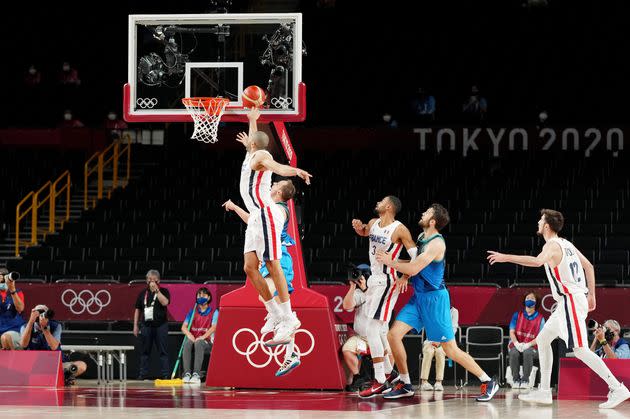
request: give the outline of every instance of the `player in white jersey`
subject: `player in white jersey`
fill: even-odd
[[[244,258],[244,270],[263,300],[267,310],[273,318],[277,319],[273,338],[264,344],[268,346],[284,345],[290,343],[291,337],[301,324],[291,307],[287,284],[280,263],[282,252],[282,243],[281,236],[285,220],[285,214],[273,200],[271,195],[272,179],[272,172],[285,177],[298,176],[310,185],[311,175],[306,171],[286,165],[279,164],[267,150],[270,138],[263,132],[257,130],[257,120],[260,114],[259,108],[252,108],[248,114],[249,124],[249,136],[241,132],[236,139],[245,146],[247,152],[241,170],[240,193],[250,215],[245,235]],[[265,263],[276,289],[280,303],[276,302],[259,270],[261,260]]]
[[[552,294],[557,303],[557,307],[535,340],[528,343],[520,343],[517,349],[526,349],[534,345],[538,346],[541,375],[541,382],[539,390],[520,395],[518,399],[544,404],[552,404],[550,382],[553,359],[551,342],[558,337],[565,341],[568,348],[573,350],[575,356],[581,360],[607,383],[610,389],[607,402],[600,404],[599,408],[613,408],[630,398],[630,391],[615,378],[602,359],[589,350],[585,323],[587,314],[596,308],[594,267],[574,245],[567,240],[557,237],[564,224],[563,214],[555,210],[543,209],[538,224],[538,234],[544,238],[546,243],[538,256],[523,256],[503,254],[490,250],[488,258],[490,264],[507,262],[530,267],[544,267],[551,286]]]
[[[379,215],[365,224],[360,220],[356,219],[352,220],[352,225],[358,236],[369,237],[369,255],[372,273],[367,283],[368,288],[366,294],[366,313],[370,319],[367,329],[367,338],[374,366],[375,379],[369,389],[359,392],[360,397],[373,397],[383,392],[386,388],[386,381],[393,381],[391,374],[393,369],[389,357],[385,357],[386,350],[390,352],[387,337],[381,333],[383,326],[389,323],[393,308],[399,295],[402,279],[399,279],[395,270],[384,265],[376,260],[376,255],[379,250],[391,252],[393,258],[397,260],[404,245],[411,257],[415,257],[417,252],[416,245],[409,230],[399,221],[394,218],[401,208],[401,201],[396,196],[387,196],[376,204],[375,211]]]

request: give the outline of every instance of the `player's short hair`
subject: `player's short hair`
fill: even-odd
[[[252,136],[251,140],[255,144],[257,149],[267,149],[269,145],[269,138],[265,132],[261,131],[256,131]]]
[[[398,197],[391,195],[387,196],[387,198],[390,202],[394,208],[394,213],[397,214],[399,213],[402,208],[402,203]]]
[[[433,215],[432,217],[435,221],[435,228],[439,231],[443,229],[450,221],[450,217],[448,212],[446,208],[440,204],[434,203],[429,207],[433,209]]]
[[[562,213],[558,211],[550,209],[541,209],[540,212],[542,216],[544,216],[545,221],[550,227],[553,232],[558,233],[562,230],[564,223],[564,218]]]
[[[280,185],[280,191],[282,200],[286,202],[287,201],[291,199],[295,196],[296,190],[295,186],[292,181],[293,180],[288,179],[284,179]]]

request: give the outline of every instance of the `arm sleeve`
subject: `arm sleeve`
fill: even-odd
[[[544,318],[542,319],[541,320],[539,333],[541,332],[543,328],[545,323],[545,319]]]
[[[219,310],[218,309],[214,311],[212,319],[212,325],[216,325],[218,321],[219,314]]]
[[[193,311],[192,308],[186,316],[183,323],[191,324],[190,323],[193,313]]]
[[[170,305],[171,301],[171,298],[169,290],[166,288],[160,288],[160,291],[169,301],[168,305]]]
[[[509,325],[509,329],[516,329],[516,327],[518,316],[518,312],[515,312],[512,317],[511,321]]]
[[[54,330],[51,330],[51,333],[53,336],[59,343],[61,345],[62,326],[61,324],[57,323],[56,328],[55,326]]]
[[[630,348],[628,344],[624,344],[620,346],[614,351],[617,358],[622,359],[630,359]]]
[[[141,310],[143,309],[143,298],[144,292],[141,292],[138,296],[136,300],[135,308]]]
[[[364,292],[360,291],[362,290],[357,289],[356,291],[355,289],[354,296],[355,308],[361,305],[366,301]]]

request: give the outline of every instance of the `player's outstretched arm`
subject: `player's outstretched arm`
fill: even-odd
[[[357,219],[353,219],[352,222],[352,226],[357,235],[364,237],[368,236],[372,225],[378,219],[374,218],[369,221],[368,224],[364,224],[361,220]]]
[[[494,251],[488,251],[487,259],[491,265],[498,263],[511,263],[528,267],[540,267],[552,261],[555,253],[560,251],[559,246],[552,246],[551,243],[546,243],[540,254],[536,256],[515,255],[511,254],[504,254]]]
[[[229,200],[222,204],[226,211],[233,211],[242,219],[245,224],[248,224],[248,222],[250,214],[246,211],[237,205],[235,204],[230,200]]]
[[[376,257],[377,261],[391,267],[404,274],[412,276],[418,273],[436,259],[440,255],[444,253],[445,249],[445,243],[441,240],[433,240],[427,245],[425,250],[413,260],[407,263],[392,260],[392,256],[388,253],[381,251],[377,252]]]
[[[589,312],[595,310],[596,306],[595,289],[595,274],[594,267],[590,261],[578,250],[578,256],[585,274],[588,291],[588,296],[587,296]]]
[[[249,124],[249,137],[251,138],[254,133],[258,131],[257,126],[257,120],[259,119],[260,115],[260,109],[256,107],[252,107],[247,114],[247,116]]]
[[[280,164],[273,159],[269,153],[256,153],[251,162],[252,169],[256,170],[260,170],[261,167],[272,172],[285,177],[290,177],[297,176],[304,180],[307,185],[310,185],[311,174],[301,169],[292,167],[292,166]]]

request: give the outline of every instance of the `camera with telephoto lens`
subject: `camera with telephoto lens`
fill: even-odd
[[[596,320],[592,319],[590,319],[587,323],[587,329],[592,332],[593,332],[601,327],[604,331],[604,336],[607,341],[611,341],[614,337],[614,332],[605,326],[601,324],[599,324]]]
[[[350,263],[347,267],[348,276],[347,279],[349,282],[353,282],[359,286],[359,279],[362,275],[366,281],[371,274],[371,271],[367,265],[361,265],[357,266]]]
[[[11,273],[4,274],[5,281],[15,281],[19,279],[20,278],[20,274],[17,272],[9,272]]]
[[[46,309],[39,309],[37,310],[40,314],[40,318],[45,318],[49,320],[53,319],[55,314],[53,310],[49,309],[45,310]]]

